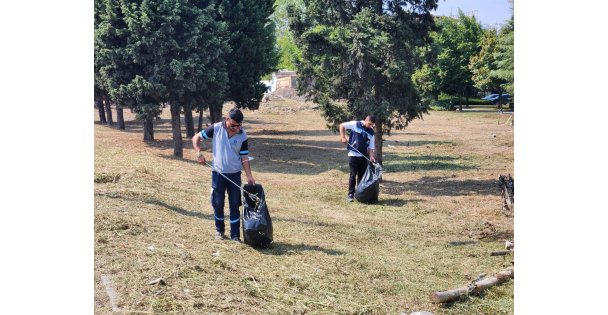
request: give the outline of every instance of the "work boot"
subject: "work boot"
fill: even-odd
[[[225,236],[223,232],[216,231],[215,234],[215,239],[218,240],[224,240],[225,238]]]

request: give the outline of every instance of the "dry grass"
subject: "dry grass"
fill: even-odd
[[[498,180],[499,174],[513,174],[513,127],[497,123],[499,114],[478,112],[434,112],[415,122],[404,131],[393,131],[385,143],[385,167],[379,204],[346,203],[347,169],[346,151],[337,134],[328,131],[315,106],[287,101],[272,101],[255,112],[245,112],[245,127],[249,135],[254,177],[265,189],[274,227],[274,242],[270,249],[257,249],[228,241],[215,241],[212,210],[209,202],[210,170],[195,163],[189,139],[184,138],[184,160],[173,158],[169,114],[166,110],[155,126],[155,143],[144,143],[140,125],[126,110],[127,130],[123,131],[95,124],[95,311],[100,314],[112,313],[112,304],[100,276],[106,275],[116,290],[115,306],[128,313],[233,314],[396,314],[424,310],[439,314],[513,314],[513,281],[491,289],[483,296],[446,306],[432,305],[428,297],[431,292],[462,286],[481,273],[492,274],[512,265],[513,257],[490,257],[489,252],[504,248],[504,240],[513,240],[513,219],[502,216]],[[167,285],[148,283],[162,276]]]

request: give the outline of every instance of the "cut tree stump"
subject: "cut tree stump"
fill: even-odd
[[[431,302],[436,303],[446,303],[460,300],[470,295],[478,295],[483,291],[495,285],[501,284],[514,278],[514,267],[509,267],[493,276],[481,278],[473,281],[467,285],[462,287],[445,291],[436,292],[431,294],[430,297]]]
[[[500,175],[499,178],[501,193],[503,204],[502,210],[504,215],[509,216],[514,213],[514,180],[509,173],[509,176]]]

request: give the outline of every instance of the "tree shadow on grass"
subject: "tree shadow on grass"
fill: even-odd
[[[172,129],[171,120],[169,119],[159,119],[153,121],[153,129],[154,135],[159,134],[171,133]],[[141,134],[143,140],[143,121],[131,120],[129,121],[125,121],[125,128],[122,132],[133,133],[137,133]]]
[[[145,199],[147,200],[142,200],[146,203],[161,206],[167,209],[182,215],[187,216],[213,221],[214,220],[214,216],[210,214],[203,214],[203,213],[186,210],[182,208],[170,205],[166,203],[156,199]]]
[[[287,130],[265,129],[264,129],[254,131],[246,133],[250,136],[283,136],[308,137],[331,136],[336,136],[336,140],[339,135],[338,134],[326,129],[324,130]],[[338,143],[338,141],[335,142]]]
[[[379,199],[376,205],[394,207],[402,207],[409,203],[416,202],[420,202],[424,200],[418,199],[414,199],[408,200],[393,198],[383,198],[382,195],[384,191],[381,187]]]
[[[385,140],[385,146],[389,148],[393,146],[398,147],[418,146],[435,145],[456,145],[456,143],[452,141],[425,140]],[[412,134],[407,134],[410,135]]]
[[[144,141],[144,144],[149,147],[156,148],[163,150],[166,150],[173,149],[173,141],[172,139],[168,139],[164,138],[166,139],[156,139],[153,141]],[[188,143],[182,139],[183,145],[183,151],[185,151],[191,149],[192,145],[188,145]]]
[[[337,256],[344,255],[344,252],[337,250],[332,249],[328,249],[318,246],[314,245],[296,244],[290,244],[282,242],[271,242],[268,247],[264,248],[254,248],[261,253],[269,255],[288,255],[300,253],[308,251],[316,251],[324,253],[333,256]]]
[[[374,204],[382,206],[401,207],[403,206],[408,202],[405,200],[393,198],[390,198],[386,199],[382,198],[382,194],[381,193],[379,199],[377,203]]]
[[[382,193],[390,195],[398,195],[408,191],[421,195],[432,196],[453,196],[476,195],[497,195],[500,193],[498,184],[498,180],[475,180],[471,179],[461,180],[453,177],[449,177],[433,176],[435,177],[426,176],[417,181],[407,182],[388,181],[382,180],[383,186]]]
[[[331,223],[319,221],[303,220],[290,218],[278,217],[272,217],[272,221],[281,222],[288,222],[300,224],[319,226],[323,227],[334,228],[344,227],[344,225],[343,224],[335,223]]]
[[[250,155],[254,158],[251,163],[252,170],[259,172],[285,174],[316,175],[330,170],[343,168],[348,166],[348,158],[346,148],[338,141],[334,141],[270,138],[249,137],[249,145]],[[146,146],[164,151],[173,149],[173,140],[168,138],[145,142]],[[197,163],[190,155],[192,148],[190,140],[186,136],[183,140],[183,149],[184,161]],[[206,140],[203,146],[205,152],[211,154],[210,141]],[[161,154],[158,156],[169,159],[180,159],[172,155]],[[323,131],[312,130],[309,135],[314,135]],[[299,133],[293,133],[294,137]]]
[[[95,195],[104,196],[111,198],[121,199],[127,201],[135,201],[160,206],[177,213],[186,216],[195,217],[208,220],[214,220],[214,216],[209,214],[203,214],[203,213],[186,210],[182,208],[170,205],[164,202],[157,199],[129,197],[120,195],[115,195],[111,193],[109,194],[100,193],[96,193]]]
[[[478,243],[474,241],[452,241],[448,243],[448,246],[454,247],[458,246],[471,245]]]
[[[458,171],[477,169],[479,167],[463,164],[461,162],[465,158],[457,158],[449,156],[430,155],[414,156],[407,156],[405,157],[397,155],[389,155],[384,161],[383,165],[385,173],[396,172],[432,171],[443,171],[447,170]]]

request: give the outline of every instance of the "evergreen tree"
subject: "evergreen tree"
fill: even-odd
[[[226,66],[223,57],[228,49],[226,40],[224,23],[217,21],[216,10],[214,1],[161,0],[136,1],[132,0],[111,1],[105,0],[106,11],[103,15],[100,30],[96,36],[100,42],[99,54],[105,57],[105,62],[100,71],[107,81],[112,97],[136,110],[138,119],[144,120],[144,140],[153,140],[153,120],[160,114],[161,108],[169,104],[171,113],[175,156],[182,157],[182,142],[180,120],[181,106],[192,107],[196,103],[223,97],[227,81]]]
[[[426,110],[420,103],[418,94],[412,83],[411,77],[416,67],[416,48],[428,41],[428,33],[434,23],[430,11],[436,9],[436,0],[387,1],[337,1],[305,0],[305,9],[299,9],[293,6],[289,6],[290,27],[302,52],[302,59],[297,65],[298,77],[298,93],[319,104],[329,128],[335,131],[341,122],[354,119],[362,119],[365,114],[376,115],[376,159],[382,162],[382,136],[385,131],[389,134],[392,127],[403,128],[413,119],[422,117]]]
[[[95,2],[95,50],[96,85],[100,86],[102,91],[106,91],[104,98],[108,100],[108,105],[110,99],[119,104],[120,108],[124,105],[134,109],[141,108],[136,96],[125,92],[124,86],[140,71],[134,62],[130,52],[132,39],[132,35],[128,28],[127,21],[123,11],[128,7],[135,7],[138,1],[119,1],[101,0]],[[152,141],[153,137],[151,121],[145,127],[144,139]],[[158,108],[157,113],[161,113]]]
[[[514,18],[512,17],[506,25],[501,30],[498,37],[498,44],[494,55],[496,68],[489,73],[491,77],[505,82],[502,87],[507,92],[510,94],[513,101],[515,92],[514,89]]]
[[[221,20],[227,23],[230,51],[224,55],[228,71],[229,85],[225,98],[216,98],[214,102],[209,102],[211,119],[214,123],[220,120],[224,101],[234,101],[238,108],[257,109],[267,87],[259,81],[265,75],[275,71],[278,63],[278,52],[276,46],[275,27],[270,18],[273,11],[273,0],[222,0],[220,7]]]
[[[183,0],[149,0],[142,3],[142,37],[146,44],[146,49],[141,51],[152,57],[153,67],[148,68],[150,80],[157,83],[159,88],[155,93],[159,102],[169,104],[171,113],[174,150],[174,156],[182,157],[183,148],[180,117],[182,106],[187,110],[199,99],[212,92],[222,95],[227,79],[223,55],[228,48],[224,36],[224,25],[215,19],[215,6],[200,1],[194,2]]]
[[[104,83],[105,83],[100,73],[100,68],[103,64],[103,59],[98,52],[100,43],[96,39],[94,42],[95,51],[94,56],[94,101],[98,110],[101,124],[112,125],[111,112],[109,112],[109,120],[106,120],[106,115],[105,111],[106,107],[104,100],[108,95],[107,89]],[[97,33],[101,23],[102,19],[101,15],[105,9],[104,3],[101,1],[95,1],[94,6],[94,32]]]

